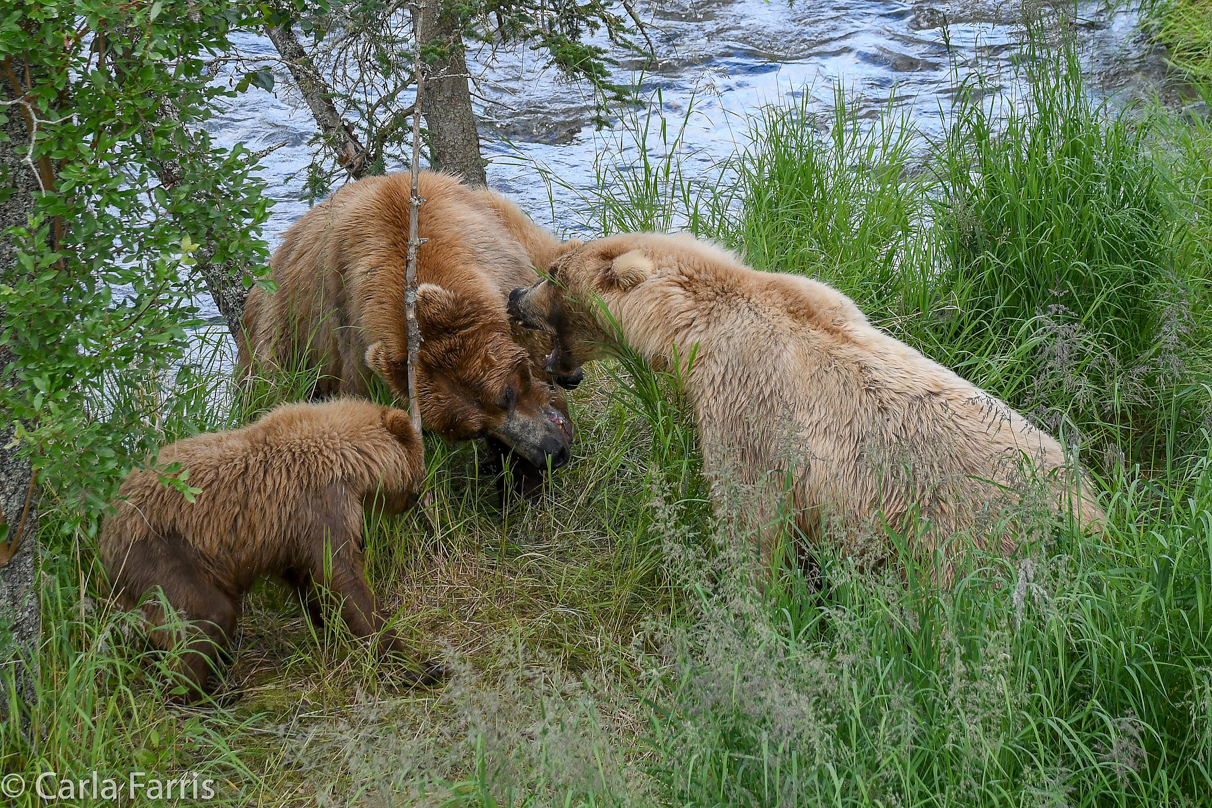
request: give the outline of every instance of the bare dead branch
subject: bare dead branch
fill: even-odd
[[[48,190],[38,166],[34,163],[33,156],[34,150],[33,145],[36,141],[39,121],[31,104],[23,98],[17,98],[10,101],[0,101],[0,107],[19,105],[24,108],[26,123],[30,133],[30,146],[25,155],[25,162],[29,165],[31,173],[38,185],[40,191],[44,192]]]
[[[254,162],[258,161],[276,151],[289,145],[289,141],[282,141],[282,142],[272,145],[252,153],[251,157]]]
[[[419,196],[420,127],[421,103],[425,80],[421,67],[419,32],[415,36],[414,59],[414,74],[416,78],[416,97],[412,106],[412,138],[411,181],[409,236],[406,261],[405,315],[408,343],[407,375],[409,388],[409,413],[414,427],[419,435],[422,427],[416,384],[416,365],[421,337],[416,315],[417,283],[416,270],[418,248],[422,242],[418,234],[419,209],[423,201]]]

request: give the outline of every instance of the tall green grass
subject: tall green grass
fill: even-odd
[[[935,208],[946,259],[943,286],[958,299],[970,324],[964,341],[1005,355],[1024,340],[1036,347],[1029,355],[1019,355],[1012,372],[1020,384],[1000,392],[1012,402],[1033,412],[1054,431],[1068,420],[1093,444],[1109,443],[1150,465],[1163,462],[1165,441],[1170,431],[1171,390],[1191,349],[1182,331],[1189,327],[1192,294],[1175,240],[1180,223],[1154,160],[1144,145],[1149,130],[1125,114],[1089,100],[1076,54],[1059,58],[1029,53],[1029,93],[1001,119],[991,107],[966,97],[938,154],[940,166]]]
[[[667,751],[652,768],[670,803],[698,805],[1197,805],[1212,779],[1212,636],[1208,600],[1212,587],[1210,469],[1204,460],[1161,492],[1127,480],[1113,510],[1113,526],[1101,545],[1084,536],[1061,532],[1029,556],[1015,560],[989,558],[945,594],[930,585],[928,571],[879,579],[825,552],[823,592],[794,592],[771,605],[736,587],[730,596],[705,601],[698,621],[677,631],[679,652],[672,657],[674,693],[653,719],[653,743]]]
[[[1197,84],[1207,98],[1212,98],[1212,4],[1207,0],[1148,0],[1142,9],[1146,24],[1155,40],[1166,47],[1169,61]]]
[[[763,116],[750,122],[749,144],[734,162],[734,173],[741,186],[739,214],[728,218],[720,235],[759,269],[799,272],[811,267],[813,276],[836,286],[878,312],[888,307],[887,295],[895,288],[906,289],[914,280],[903,276],[906,268],[920,266],[927,246],[924,236],[925,198],[913,169],[915,141],[912,128],[890,103],[880,126],[861,121],[843,86],[837,86],[832,114],[816,114],[810,109],[811,95],[804,92],[790,105],[768,109]]]

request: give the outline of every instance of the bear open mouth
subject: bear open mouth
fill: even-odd
[[[543,411],[548,420],[557,426],[561,431],[567,443],[571,444],[572,438],[572,428],[570,423],[566,417],[558,411],[550,408],[544,408]]]

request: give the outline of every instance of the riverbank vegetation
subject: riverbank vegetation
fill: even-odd
[[[1154,40],[1166,48],[1169,61],[1192,80],[1205,94],[1212,93],[1212,3],[1207,0],[1153,0],[1144,4],[1143,13]]]
[[[369,576],[404,637],[447,656],[455,673],[444,689],[410,692],[396,685],[393,670],[339,629],[312,629],[286,590],[267,583],[249,600],[227,689],[214,708],[168,708],[170,660],[148,654],[132,619],[107,605],[90,536],[54,528],[72,522],[68,504],[47,503],[41,660],[33,709],[0,725],[0,766],[26,776],[141,771],[214,779],[220,804],[691,805],[1073,806],[1202,804],[1212,786],[1212,319],[1212,124],[1098,105],[1085,90],[1075,55],[1039,51],[1022,60],[1027,92],[1009,103],[958,79],[943,136],[928,139],[890,109],[880,121],[859,120],[841,89],[831,114],[812,113],[804,95],[750,120],[748,144],[712,178],[684,175],[679,131],[642,110],[628,128],[642,156],[622,166],[605,155],[581,213],[592,231],[686,228],[740,251],[757,269],[808,274],[844,289],[878,325],[1038,420],[1081,454],[1110,519],[1102,537],[1056,527],[1024,505],[1021,554],[976,559],[949,592],[930,585],[930,561],[874,570],[818,547],[819,577],[788,563],[765,596],[752,587],[753,557],[727,505],[712,512],[678,383],[627,356],[595,366],[572,400],[578,435],[574,461],[534,500],[500,499],[473,446],[426,445],[437,524],[416,513],[367,524]],[[234,396],[217,345],[173,381],[141,387],[164,439],[243,423],[277,400],[299,397],[307,379],[275,379],[249,397]]]

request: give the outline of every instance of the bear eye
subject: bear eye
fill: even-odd
[[[512,409],[516,402],[516,390],[511,386],[506,388],[500,399],[500,408],[506,410]]]

